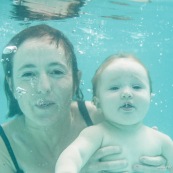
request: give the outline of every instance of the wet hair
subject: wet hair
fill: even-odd
[[[150,92],[151,94],[152,92],[152,83],[150,75],[147,69],[143,63],[136,57],[134,56],[136,55],[125,53],[118,53],[120,54],[115,54],[110,56],[104,60],[100,66],[99,66],[94,75],[92,79],[93,95],[93,99],[95,95],[96,97],[97,88],[99,79],[102,73],[108,65],[112,63],[114,61],[120,59],[131,59],[133,61],[137,62],[145,69],[149,80]]]
[[[49,44],[53,43],[57,45],[57,48],[61,45],[64,49],[68,61],[72,68],[73,82],[73,88],[74,94],[73,99],[76,100],[83,100],[83,95],[79,87],[80,80],[78,76],[78,69],[77,62],[73,46],[72,44],[66,36],[60,31],[45,24],[39,24],[41,25],[32,26],[20,32],[11,39],[4,49],[2,55],[2,62],[5,76],[4,83],[5,94],[6,94],[9,110],[7,117],[12,117],[17,114],[23,114],[19,106],[17,101],[14,97],[13,93],[10,89],[10,87],[8,81],[9,78],[13,79],[13,61],[15,54],[15,53],[20,46],[25,42],[32,39],[47,38],[50,40]]]

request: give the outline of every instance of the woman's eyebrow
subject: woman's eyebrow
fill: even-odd
[[[26,64],[22,66],[21,66],[18,71],[22,71],[24,69],[30,68],[34,68],[37,66],[33,64]],[[47,65],[51,67],[55,66],[66,67],[66,65],[62,63],[56,62],[52,62]]]
[[[18,71],[22,71],[24,69],[31,68],[35,68],[36,66],[32,64],[26,64],[22,66],[21,66]]]
[[[57,62],[53,62],[49,63],[49,66],[64,66],[64,64]]]
[[[63,63],[56,62],[52,62],[48,64],[49,67],[53,67],[57,66],[65,68],[67,68],[67,64]]]

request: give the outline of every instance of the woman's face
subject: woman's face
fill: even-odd
[[[73,93],[73,82],[71,65],[67,62],[67,58],[64,51],[63,47],[59,46],[58,49],[54,43],[50,44],[46,39],[42,38],[43,39],[35,39],[29,40],[23,43],[17,51],[14,58],[13,65],[13,81],[11,81],[12,88],[14,95],[18,102],[20,107],[26,118],[35,122],[39,124],[47,124],[65,118],[70,108],[70,105]]]

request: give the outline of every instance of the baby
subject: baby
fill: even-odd
[[[173,142],[168,136],[144,125],[143,120],[149,108],[152,90],[150,76],[147,70],[139,60],[130,54],[120,54],[108,57],[97,70],[92,80],[93,88],[93,101],[97,108],[101,111],[105,118],[105,121],[99,124],[84,129],[79,136],[60,156],[56,164],[56,173],[79,173],[82,167],[86,164],[88,160],[94,153],[97,150],[101,147],[113,145],[118,145],[122,147],[122,152],[117,159],[127,158],[128,164],[126,170],[120,170],[123,171],[127,171],[133,173],[133,164],[137,163],[142,155],[154,156],[161,155],[165,157],[167,161],[167,167],[170,173],[173,173]]]

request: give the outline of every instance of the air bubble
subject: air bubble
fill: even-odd
[[[26,94],[26,90],[24,88],[18,87],[17,86],[16,91],[19,95],[19,96],[23,96],[21,95]]]
[[[87,89],[87,91],[91,93],[93,91],[91,89]]]

